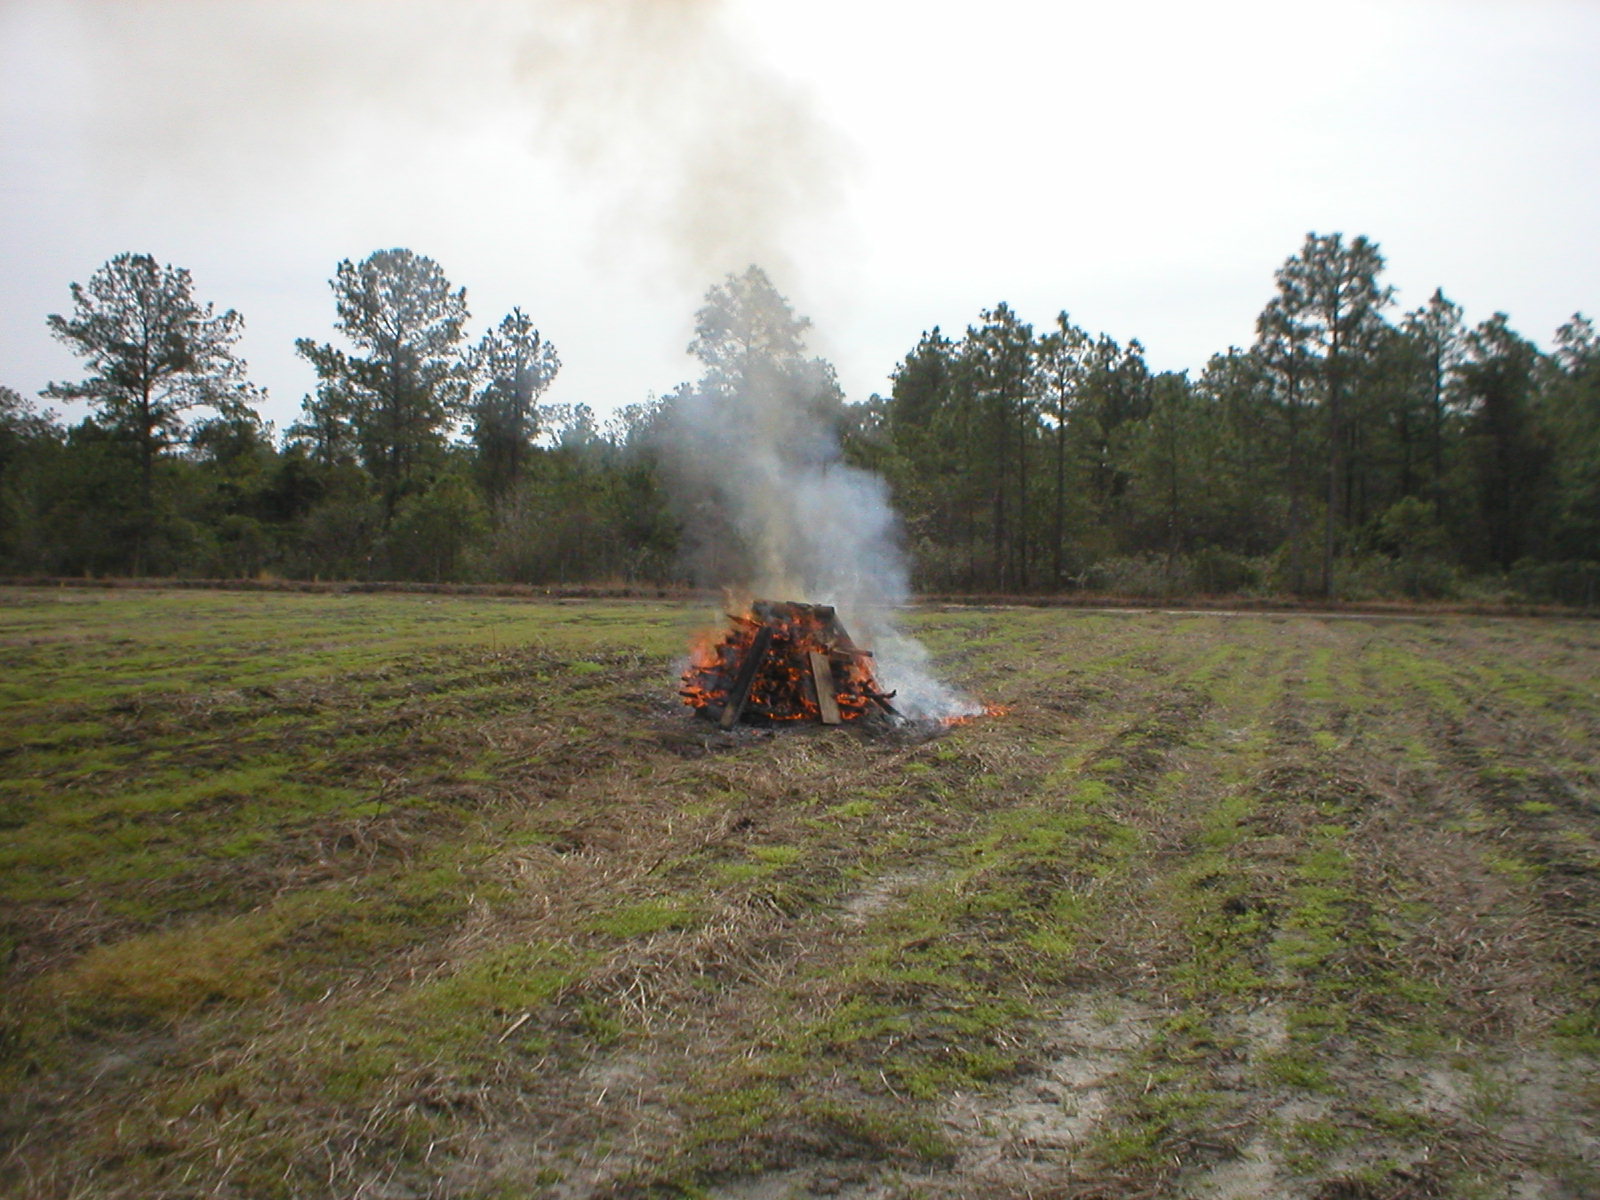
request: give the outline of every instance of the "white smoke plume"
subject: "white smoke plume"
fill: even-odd
[[[363,203],[404,235],[409,210],[429,200],[473,222],[473,183],[442,168],[460,145],[484,143],[485,160],[557,160],[588,186],[614,256],[690,290],[750,262],[801,275],[795,248],[830,218],[851,165],[843,142],[796,85],[761,67],[740,43],[732,0],[0,0],[0,28],[14,28],[53,48],[95,135],[91,183],[120,202],[138,193],[159,209],[178,191],[204,193],[222,207],[274,195],[347,194],[350,179],[364,180]],[[910,592],[884,481],[842,463],[834,427],[840,398],[829,367],[803,356],[804,325],[772,294],[748,307],[753,329],[793,325],[767,373],[729,359],[714,364],[703,387],[680,391],[670,457],[691,529],[700,532],[702,578],[771,597],[836,603],[854,637],[877,652],[881,681],[909,714],[950,716],[962,703],[932,680],[923,648],[896,632],[891,615]]]
[[[846,158],[840,139],[794,86],[756,65],[732,35],[725,0],[543,0],[545,20],[522,36],[516,60],[518,86],[539,99],[543,134],[587,172],[603,177],[616,201],[614,228],[632,229],[665,250],[671,269],[692,286],[754,260],[788,270],[794,235],[806,222],[820,220],[834,207]]]
[[[803,336],[809,322],[796,316],[759,267],[712,288],[698,317],[693,351],[708,367],[703,380],[671,396],[661,445],[701,582],[726,589],[737,601],[755,598],[833,604],[855,641],[874,652],[880,685],[896,693],[895,706],[912,719],[934,719],[976,713],[978,707],[935,679],[925,647],[899,629],[895,612],[910,600],[909,579],[888,487],[881,477],[844,463],[837,431],[841,399],[829,365],[804,354]]]
[[[352,175],[373,180],[371,206],[402,220],[424,190],[471,212],[474,180],[436,178],[441,163],[460,164],[462,146],[490,136],[487,163],[562,164],[591,201],[598,251],[660,273],[689,289],[752,260],[787,268],[795,230],[833,210],[846,158],[841,140],[796,85],[757,65],[740,41],[726,0],[2,0],[0,14],[59,52],[73,100],[91,115],[93,184],[120,200],[143,191],[152,207],[167,203],[172,191],[201,189],[221,202],[251,203],[263,193],[342,188]]]

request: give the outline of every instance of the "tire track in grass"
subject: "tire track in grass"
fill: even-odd
[[[1336,739],[1315,737],[1344,706],[1322,681],[1334,661],[1313,644],[1282,673],[1290,688],[1272,723],[1273,742],[1255,774],[1210,806],[1193,791],[1191,817],[1204,812],[1197,851],[1169,863],[1160,900],[1178,942],[1162,978],[1175,999],[1139,1062],[1146,1082],[1129,1091],[1099,1150],[1109,1168],[1121,1168],[1118,1187],[1157,1194],[1270,1197],[1353,1193],[1387,1195],[1411,1178],[1443,1179],[1425,1151],[1427,1136],[1454,1136],[1454,1116],[1421,1113],[1390,1087],[1380,1043],[1411,1023],[1428,1029],[1436,988],[1404,959],[1405,919],[1425,920],[1393,900],[1429,852],[1406,844],[1405,798],[1380,786],[1386,771],[1366,745],[1371,723],[1343,721]]]
[[[1426,1063],[1411,1059],[1417,1048],[1473,1029],[1472,1005],[1463,1012],[1448,990],[1462,964],[1440,959],[1461,946],[1440,928],[1447,897],[1482,897],[1484,881],[1456,836],[1425,822],[1439,799],[1417,794],[1389,771],[1384,747],[1359,730],[1307,764],[1291,747],[1263,782],[1293,803],[1277,805],[1276,820],[1290,819],[1313,835],[1300,840],[1269,903],[1272,999],[1250,1017],[1270,1049],[1254,1067],[1278,1093],[1289,1117],[1257,1122],[1241,1158],[1194,1182],[1195,1195],[1260,1196],[1342,1194],[1398,1195],[1415,1186],[1439,1194],[1504,1178],[1512,1162],[1526,1171],[1543,1165],[1472,1124],[1467,1085],[1442,1093]],[[1519,929],[1492,901],[1474,923],[1474,932],[1493,938],[1481,923],[1498,924],[1514,947]],[[1407,719],[1405,705],[1380,715],[1375,728]]]
[[[1128,1028],[1137,1032],[1123,1044],[1117,1067],[1092,1081],[1093,1127],[1072,1129],[1078,1137],[1067,1152],[1044,1156],[1033,1172],[1011,1180],[1011,1194],[1050,1195],[1153,1194],[1181,1163],[1225,1150],[1226,1134],[1215,1134],[1218,1098],[1189,1073],[1197,1037],[1204,1038],[1190,1006],[1174,998],[1188,976],[1184,943],[1197,933],[1172,911],[1170,879],[1204,869],[1204,825],[1214,807],[1227,808],[1227,790],[1255,757],[1276,696],[1260,683],[1263,654],[1226,636],[1227,624],[1189,621],[1184,625],[1186,660],[1169,672],[1175,688],[1169,701],[1108,745],[1101,761],[1132,758],[1142,768],[1133,780],[1118,780],[1147,832],[1138,857],[1132,860],[1119,912],[1106,931],[1108,939],[1135,950],[1116,987]],[[1081,1108],[1083,1095],[1069,1092],[1062,1099]],[[1069,1055],[1066,1078],[1075,1079]]]
[[[1255,771],[1215,812],[1202,836],[1210,851],[1172,881],[1197,885],[1198,908],[1188,923],[1198,954],[1181,968],[1178,978],[1193,1006],[1186,1027],[1177,1023],[1169,1059],[1189,1060],[1218,1096],[1209,1126],[1228,1135],[1199,1138],[1214,1153],[1179,1170],[1187,1195],[1264,1196],[1311,1195],[1331,1168],[1324,1160],[1346,1140],[1334,1113],[1339,1077],[1330,1065],[1367,997],[1393,984],[1371,976],[1371,958],[1382,956],[1388,934],[1350,881],[1355,867],[1347,815],[1366,801],[1366,788],[1343,765],[1361,732],[1350,729],[1344,695],[1327,687],[1330,647],[1320,646],[1281,674],[1289,685],[1273,723],[1273,740]],[[1330,721],[1343,733],[1331,737]]]
[[[712,1065],[737,1063],[792,1028],[817,961],[839,954],[840,928],[863,923],[846,919],[842,900],[868,864],[906,862],[939,838],[961,839],[973,819],[957,781],[1007,769],[1003,760],[957,750],[949,743],[898,748],[802,734],[749,745],[720,759],[653,771],[655,788],[665,793],[654,833],[674,824],[684,832],[660,855],[643,854],[599,903],[616,908],[618,887],[634,900],[620,911],[646,914],[657,904],[689,915],[686,925],[612,943],[559,998],[561,1009],[613,1027],[612,1045],[594,1047],[581,1081],[633,1080],[636,1115],[616,1125],[558,1080],[539,1088],[535,1106],[560,1135],[537,1155],[511,1153],[490,1164],[492,1175],[518,1187],[551,1172],[564,1181],[558,1190],[586,1194],[645,1166],[685,1137],[683,1113],[699,1111],[713,1124],[743,1126],[768,1103],[772,1090],[760,1079],[702,1090],[685,1081]],[[639,786],[629,771],[574,799],[580,809],[612,791],[621,804]],[[706,1094],[738,1097],[737,1112],[718,1102],[704,1110]],[[890,789],[881,782],[912,766],[924,766]],[[633,822],[642,847],[655,840],[636,815]],[[941,779],[950,784],[956,805],[931,785]],[[613,936],[625,932],[603,917]]]
[[[1150,928],[1144,951],[1149,964],[1138,990],[1155,1018],[1149,1038],[1116,1080],[1106,1121],[1091,1141],[1084,1161],[1074,1164],[1077,1182],[1050,1195],[1159,1194],[1183,1173],[1232,1150],[1238,1127],[1236,1104],[1218,1084],[1233,1047],[1218,1029],[1220,1018],[1251,993],[1256,981],[1239,944],[1242,920],[1248,919],[1248,881],[1235,892],[1221,886],[1217,830],[1245,816],[1237,789],[1260,756],[1266,732],[1284,717],[1270,679],[1304,662],[1301,653],[1276,663],[1268,676],[1260,652],[1251,647],[1202,662],[1195,681],[1208,689],[1212,703],[1190,741],[1200,749],[1182,772],[1166,776],[1166,792],[1160,798],[1162,818],[1138,905],[1140,920]]]
[[[1122,721],[1103,723],[1099,736],[1055,764],[1041,763],[1033,786],[973,838],[974,866],[919,898],[924,903],[962,898],[961,918],[981,923],[987,946],[1012,946],[998,994],[1027,981],[1028,952],[1055,954],[1061,965],[1029,987],[1037,1012],[1015,1014],[999,1028],[1028,1047],[999,1090],[955,1071],[939,1086],[902,1063],[878,1066],[896,1104],[945,1096],[938,1108],[950,1144],[948,1165],[940,1169],[901,1160],[896,1177],[909,1187],[935,1191],[1019,1188],[1054,1178],[1073,1161],[1107,1103],[1121,1062],[1144,1036],[1143,1003],[1130,995],[1149,969],[1139,961],[1150,931],[1128,924],[1128,892],[1148,885],[1147,824],[1160,831],[1173,762],[1209,705],[1200,690],[1217,659],[1198,664],[1185,652],[1181,670],[1154,657],[1136,672],[1152,682]],[[897,975],[893,963],[875,962],[852,999],[883,999],[878,990]],[[870,1108],[875,1094],[865,1087],[854,1103]],[[917,979],[924,989],[940,982],[936,973]],[[743,1183],[721,1195],[756,1194]],[[1075,1106],[1071,1120],[1057,1111],[1062,1101]],[[1028,797],[1058,796],[1048,807]],[[919,938],[898,947],[922,950]],[[785,1187],[797,1183],[791,1166]]]
[[[1473,624],[1453,649],[1469,656],[1455,675],[1456,697],[1428,693],[1437,703],[1420,703],[1401,675],[1392,698],[1392,719],[1425,747],[1424,765],[1394,774],[1410,810],[1397,807],[1384,847],[1399,861],[1395,873],[1429,917],[1415,926],[1407,950],[1439,997],[1412,1030],[1419,1042],[1443,1033],[1453,1052],[1414,1070],[1456,1156],[1460,1186],[1498,1186],[1519,1174],[1530,1194],[1583,1195],[1593,1190],[1600,1164],[1592,1134],[1581,1134],[1568,1116],[1532,1129],[1520,1114],[1560,1109],[1594,1085],[1593,1050],[1560,1062],[1547,1054],[1552,1033],[1593,1003],[1595,991],[1573,982],[1593,977],[1593,935],[1600,909],[1595,892],[1594,816],[1530,799],[1526,789],[1556,760],[1589,754],[1551,725],[1552,704],[1535,702],[1535,692],[1559,699],[1566,686],[1558,679],[1515,667],[1526,702],[1508,706],[1485,698],[1506,664],[1489,650],[1504,627]],[[1585,882],[1576,893],[1546,878],[1542,864],[1556,865]]]
[[[1592,730],[1587,714],[1567,709],[1568,685],[1525,664],[1514,671],[1525,703],[1479,703],[1464,716],[1436,717],[1431,728],[1440,758],[1460,784],[1464,832],[1475,849],[1479,867],[1519,910],[1526,981],[1510,995],[1524,994],[1523,1002],[1505,1021],[1522,1043],[1555,1048],[1565,1059],[1543,1073],[1562,1081],[1556,1091],[1572,1087],[1575,1074],[1592,1073],[1600,1043],[1600,818],[1600,788],[1596,787]],[[1600,1159],[1592,1129],[1587,1134],[1570,1131],[1565,1147],[1537,1134],[1530,1139],[1573,1175],[1600,1182]],[[1542,1099],[1524,1081],[1511,1090],[1523,1096],[1523,1108],[1537,1107]],[[1517,1058],[1508,1054],[1505,1074],[1517,1077]]]
[[[912,886],[893,888],[892,902],[861,916],[842,912],[839,893],[799,912],[781,942],[800,951],[787,959],[779,946],[768,956],[765,979],[729,992],[740,1000],[717,1005],[718,1014],[739,1008],[743,1031],[717,1059],[723,1072],[763,1044],[767,1071],[784,1066],[782,1053],[769,1048],[773,1037],[793,1037],[795,1011],[817,1013],[803,1031],[807,1040],[834,1046],[827,1054],[839,1062],[878,1061],[877,1085],[937,1093],[934,1081],[992,1070],[996,1061],[983,1050],[982,1033],[1005,1015],[983,996],[1001,997],[994,981],[1014,969],[976,942],[952,964],[929,952],[928,930],[952,925],[969,928],[956,942],[1007,920],[993,905],[1007,872],[998,865],[1014,856],[1013,842],[1032,835],[1020,829],[995,830],[976,864],[960,850],[994,817],[993,794],[1007,796],[1005,811],[1028,795],[1039,767],[1013,746],[1015,730],[981,723],[928,748],[922,764],[943,789],[934,791],[912,771],[924,810],[909,840],[888,815],[882,799],[865,809],[844,801],[855,821],[886,819],[884,853],[855,853],[855,867],[876,863],[872,870],[905,871],[907,862],[936,864],[939,875],[914,874]],[[895,1001],[895,991],[943,995],[933,1024],[969,1043],[967,1057],[929,1056],[900,1039],[889,1054],[863,1048],[865,1005]],[[887,1110],[869,1105],[864,1114],[821,1099],[796,1118],[813,1136],[896,1146],[895,1154],[922,1145],[933,1125],[897,1122]],[[777,1112],[751,1123],[751,1111],[713,1105],[708,1122],[723,1132],[677,1152],[701,1162],[737,1153],[739,1141],[754,1136],[767,1153],[781,1155],[796,1135],[761,1127],[782,1125]],[[775,1100],[760,1076],[741,1068],[738,1081],[686,1087],[681,1103],[695,1106],[695,1092],[740,1096],[761,1112]],[[951,746],[959,740],[973,742],[978,760],[963,782],[950,776]],[[926,816],[939,816],[929,829]]]
[[[638,670],[573,707],[559,754],[493,719],[501,801],[470,818],[461,846],[481,856],[467,913],[440,937],[363,962],[365,975],[332,992],[199,1016],[164,1072],[132,1066],[98,1114],[68,1113],[95,1174],[45,1173],[44,1193],[180,1194],[182,1173],[240,1193],[617,1196],[701,1189],[729,1197],[910,1195],[1396,1197],[1423,1189],[1503,1183],[1514,1170],[1579,1196],[1579,1064],[1516,1040],[1541,1027],[1569,1048],[1597,1035],[1540,1007],[1570,966],[1554,959],[1538,886],[1488,862],[1514,812],[1552,843],[1582,828],[1577,809],[1525,814],[1528,791],[1491,793],[1449,737],[1485,738],[1535,684],[1520,677],[1494,712],[1471,708],[1476,648],[1457,633],[1355,623],[1042,615],[1019,621],[1014,653],[995,617],[984,685],[1014,712],[921,744],[804,735],[754,736],[709,754],[653,709],[597,706],[648,687]],[[1514,755],[1475,765],[1525,766],[1571,735],[1545,705],[1509,735]]]

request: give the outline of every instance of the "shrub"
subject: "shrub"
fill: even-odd
[[[1515,591],[1529,600],[1571,605],[1593,610],[1600,602],[1600,563],[1586,560],[1572,560],[1540,563],[1524,560],[1513,566],[1509,581]]]
[[[1196,589],[1203,594],[1236,594],[1260,589],[1263,573],[1260,564],[1246,557],[1212,546],[1204,546],[1188,557],[1188,571]]]

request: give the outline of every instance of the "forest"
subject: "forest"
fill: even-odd
[[[1543,349],[1499,313],[1473,327],[1441,288],[1416,310],[1399,312],[1379,246],[1367,237],[1311,233],[1267,283],[1252,345],[1218,351],[1197,373],[1152,371],[1141,343],[1080,327],[1066,311],[1038,330],[1003,302],[981,310],[963,332],[929,328],[894,368],[889,394],[847,403],[829,364],[806,353],[807,322],[755,265],[708,289],[690,348],[706,375],[600,416],[585,407],[544,401],[562,365],[556,348],[519,307],[473,340],[466,295],[431,258],[401,248],[338,263],[331,284],[341,344],[297,341],[319,384],[281,433],[259,415],[262,398],[237,350],[244,319],[198,299],[189,272],[141,254],[120,254],[70,290],[71,312],[47,316],[50,333],[82,360],[82,379],[52,384],[34,399],[0,385],[0,574],[16,577],[123,577],[666,585],[725,584],[738,557],[737,532],[678,481],[683,454],[738,454],[737,429],[719,446],[684,447],[675,415],[708,389],[777,388],[828,432],[812,452],[882,476],[893,499],[913,587],[922,594],[1488,599],[1594,606],[1600,571],[1600,340],[1590,319],[1576,313]],[[90,414],[68,425],[48,404],[76,401]]]

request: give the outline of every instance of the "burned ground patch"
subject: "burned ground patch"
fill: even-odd
[[[1006,716],[909,736],[850,730],[719,731],[678,709],[676,672],[697,614],[634,602],[567,605],[382,597],[111,596],[69,607],[42,593],[11,605],[4,743],[4,985],[0,1011],[0,1180],[21,1195],[772,1196],[1294,1197],[1587,1196],[1597,1188],[1595,924],[1597,637],[1589,624],[1458,619],[1427,622],[950,609],[913,618],[953,683],[1011,708]]]

